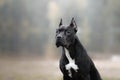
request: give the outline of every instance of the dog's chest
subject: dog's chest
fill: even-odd
[[[66,70],[68,70],[68,76],[72,77],[72,73],[71,69],[73,69],[76,73],[78,69],[78,67],[75,63],[75,59],[72,59],[68,51],[65,49],[65,54],[69,62],[69,63],[65,65]]]

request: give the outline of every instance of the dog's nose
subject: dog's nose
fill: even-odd
[[[57,39],[61,39],[62,37],[61,36],[57,36]]]
[[[63,37],[60,35],[61,34],[57,35],[57,39],[61,39]]]

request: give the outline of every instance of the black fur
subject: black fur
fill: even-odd
[[[64,32],[61,36],[61,38],[59,40],[56,38],[56,45],[57,45],[57,47],[61,46],[62,47],[62,55],[60,60],[60,69],[62,72],[63,73],[63,80],[102,80],[100,76],[99,73],[95,67],[95,66],[92,60],[91,59],[87,54],[86,50],[84,48],[80,42],[77,36],[76,36],[76,34],[75,34],[77,32],[73,31],[75,28],[74,28],[75,25],[73,25],[73,28],[70,28],[70,26],[68,26],[67,28],[63,28],[63,29],[73,29],[73,30],[70,30],[74,32],[71,32],[71,34],[69,35],[69,38],[70,38],[70,35],[72,35],[71,39],[66,39],[66,38],[68,38],[68,37],[65,38],[65,36],[68,36],[68,35],[63,34],[65,33],[65,31],[63,31]],[[66,55],[65,55],[65,47],[69,51],[70,56],[72,57],[72,59],[75,59],[75,63],[78,66],[79,69],[78,69],[78,71],[76,72],[71,68],[71,71],[72,71],[72,77],[68,76],[68,72],[65,67],[66,64],[70,63],[68,62],[68,59],[66,58]],[[58,34],[62,33],[60,32],[56,34],[56,37],[58,37]],[[60,24],[62,24],[62,22]],[[65,39],[67,40],[65,41]],[[61,40],[63,40],[62,42]],[[68,44],[67,41],[68,41]],[[71,39],[73,39],[71,40]],[[58,43],[60,43],[58,44]],[[70,24],[71,25],[71,24]],[[60,27],[59,27],[60,28]]]

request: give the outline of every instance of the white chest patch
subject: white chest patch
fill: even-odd
[[[65,48],[65,54],[69,62],[67,65],[65,65],[66,70],[68,70],[69,74],[68,74],[71,78],[72,76],[71,68],[75,70],[77,73],[78,67],[75,63],[75,60],[71,58],[69,53]]]

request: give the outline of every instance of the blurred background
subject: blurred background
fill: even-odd
[[[120,0],[0,0],[0,80],[62,80],[62,75],[59,69],[59,61],[61,54],[61,48],[56,48],[55,43],[55,33],[61,18],[63,19],[63,24],[69,24],[72,18],[73,17],[74,17],[78,26],[78,30],[77,34],[81,42],[86,49],[88,53],[88,54],[93,60],[101,75],[103,79],[104,80],[120,80],[120,40]]]

